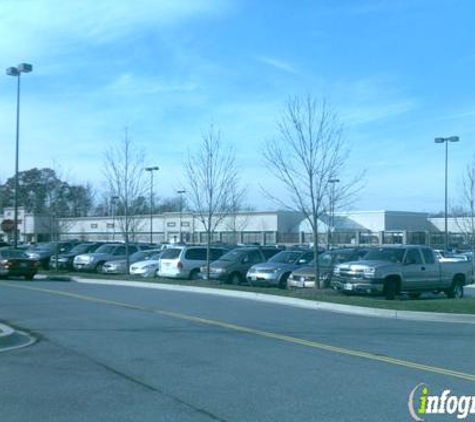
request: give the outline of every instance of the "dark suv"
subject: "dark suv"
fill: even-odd
[[[81,254],[93,252],[105,243],[99,242],[93,243],[81,243],[73,247],[69,252],[51,256],[49,265],[51,269],[72,270],[73,268],[73,261],[76,256]]]
[[[264,262],[282,250],[276,247],[257,247],[240,247],[230,251],[215,261],[211,263],[209,270],[209,278],[219,280],[226,283],[236,284],[240,284],[246,281],[246,275],[250,267],[256,264]],[[205,265],[201,270],[200,274],[202,278],[207,278],[207,269]]]

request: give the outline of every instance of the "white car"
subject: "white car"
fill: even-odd
[[[161,251],[150,255],[147,259],[133,263],[129,268],[130,275],[132,275],[150,278],[157,276],[158,264]]]

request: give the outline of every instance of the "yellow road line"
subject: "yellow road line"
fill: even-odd
[[[387,363],[389,364],[423,371],[457,378],[469,381],[475,381],[475,374],[466,373],[452,370],[389,357],[375,354],[331,345],[323,343],[251,328],[215,320],[202,318],[180,313],[138,306],[126,303],[89,296],[35,287],[15,285],[1,282],[0,285],[52,294],[92,302],[110,305],[157,314],[197,323],[219,327],[229,330],[273,339],[334,353]]]

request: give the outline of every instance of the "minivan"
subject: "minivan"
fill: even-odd
[[[164,250],[160,256],[157,273],[159,277],[172,278],[186,278],[194,280],[199,278],[200,267],[207,264],[207,246],[194,246],[178,245]],[[226,248],[210,246],[210,261],[215,261],[230,250]]]

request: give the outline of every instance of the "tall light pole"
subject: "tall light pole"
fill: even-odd
[[[113,230],[112,235],[112,239],[114,242],[115,238],[115,223],[116,205],[119,198],[118,196],[112,196],[111,199],[111,204],[112,222],[112,226]]]
[[[150,186],[150,244],[154,243],[153,242],[153,172],[159,170],[159,166],[155,166],[153,167],[147,167],[146,166],[145,171],[150,172],[151,179]]]
[[[186,192],[185,190],[178,190],[177,192],[180,196],[180,207],[179,212],[180,210],[179,219],[179,242],[182,243],[182,218],[183,200],[183,194],[187,193]]]
[[[445,203],[444,220],[445,242],[445,250],[448,251],[448,191],[448,146],[449,142],[459,142],[459,137],[457,136],[445,137],[447,138],[439,137],[435,138],[435,143],[445,143],[446,148],[445,149]]]
[[[336,178],[332,178],[327,181],[332,185],[331,191],[330,206],[330,229],[329,233],[328,246],[332,245],[333,236],[333,232],[335,228],[335,198],[336,200],[335,191],[335,184],[340,182],[340,180]]]
[[[19,139],[20,117],[20,77],[21,73],[28,73],[32,71],[32,64],[22,63],[15,67],[10,67],[6,69],[6,74],[12,76],[17,77],[17,97],[16,120],[16,142],[15,165],[15,183],[14,206],[14,248],[17,248],[18,244],[18,204],[19,172]]]

